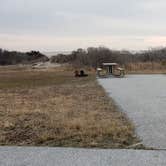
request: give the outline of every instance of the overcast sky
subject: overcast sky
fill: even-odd
[[[21,50],[25,51],[33,49],[43,51],[69,51],[80,47],[85,48],[91,46],[104,46],[115,49],[128,49],[132,50],[145,49],[151,47],[166,46],[166,0],[0,0],[0,47],[3,48],[13,50]]]

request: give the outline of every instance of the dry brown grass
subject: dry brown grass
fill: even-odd
[[[162,62],[158,63],[160,62],[146,62],[144,63],[130,63],[125,66],[126,72],[130,74],[165,74],[166,72],[166,63]]]
[[[92,147],[117,148],[126,147],[135,143],[138,141],[134,133],[134,129],[132,125],[121,112],[118,111],[113,103],[106,95],[103,89],[98,84],[93,74],[86,78],[73,78],[72,73],[62,69],[47,71],[41,71],[17,70],[13,71],[5,69],[0,69],[0,81],[1,79],[0,88],[0,145],[33,145],[75,147]]]

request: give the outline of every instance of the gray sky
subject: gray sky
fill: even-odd
[[[128,49],[132,50],[145,49],[151,47],[166,46],[166,1],[164,0],[0,0],[0,47],[12,50],[21,50],[25,51],[35,49],[42,51],[55,51],[72,50],[80,47],[85,48],[89,46],[104,46],[116,49]]]

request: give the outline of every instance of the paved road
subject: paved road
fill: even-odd
[[[68,148],[70,149],[60,148],[35,148],[15,147],[0,147],[0,166],[165,166],[166,164],[166,151],[153,151],[131,150],[96,150],[80,149],[76,149]]]
[[[143,141],[144,145],[155,148],[160,149],[166,149],[166,75],[127,75],[126,78],[119,78],[99,79],[100,84],[103,86],[108,93],[115,101],[122,111],[125,111],[130,119],[135,123],[137,133]]]

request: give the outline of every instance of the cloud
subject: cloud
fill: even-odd
[[[166,14],[165,10],[166,4],[165,0],[124,0],[126,1],[118,0],[59,0],[7,0],[0,0],[0,35],[4,34],[8,36],[8,42],[5,37],[5,44],[1,43],[0,47],[7,46],[11,48],[22,48],[28,46],[29,49],[33,47],[28,37],[36,39],[36,36],[41,36],[41,41],[34,45],[39,48],[39,47],[59,49],[63,47],[67,49],[72,48],[78,44],[85,46],[87,43],[96,45],[100,43],[104,43],[110,46],[111,45],[121,48],[131,46],[133,48],[137,48],[144,47],[141,42],[141,40],[139,45],[139,40],[135,41],[138,37],[146,39],[155,36],[166,36],[166,25],[165,18]],[[13,38],[19,38],[26,37],[26,46],[18,42],[12,42]],[[147,40],[143,44],[147,46],[154,42]],[[56,42],[56,39],[62,39],[63,43],[61,45]],[[65,39],[73,39],[78,39],[73,41],[73,45]],[[166,41],[160,40],[162,42],[156,42],[156,44],[162,44]],[[114,39],[111,43],[107,40],[113,37]],[[94,42],[89,42],[89,39],[95,39]],[[40,44],[45,41],[50,44]],[[55,37],[55,41],[51,39]],[[132,43],[137,43],[136,46]],[[125,41],[124,38],[129,40]]]
[[[16,35],[0,34],[0,47],[6,49],[24,51],[35,50],[39,50],[44,52],[49,51],[56,51],[54,50],[63,51],[70,51],[74,50],[78,48],[85,48],[95,46],[93,47],[103,46],[114,49],[126,49],[133,50],[144,49],[153,47],[158,46],[162,46],[166,45],[166,36],[161,37],[159,36],[106,36],[100,36],[88,37],[84,36],[70,37],[63,37],[49,36],[31,35],[33,36],[27,35]]]

